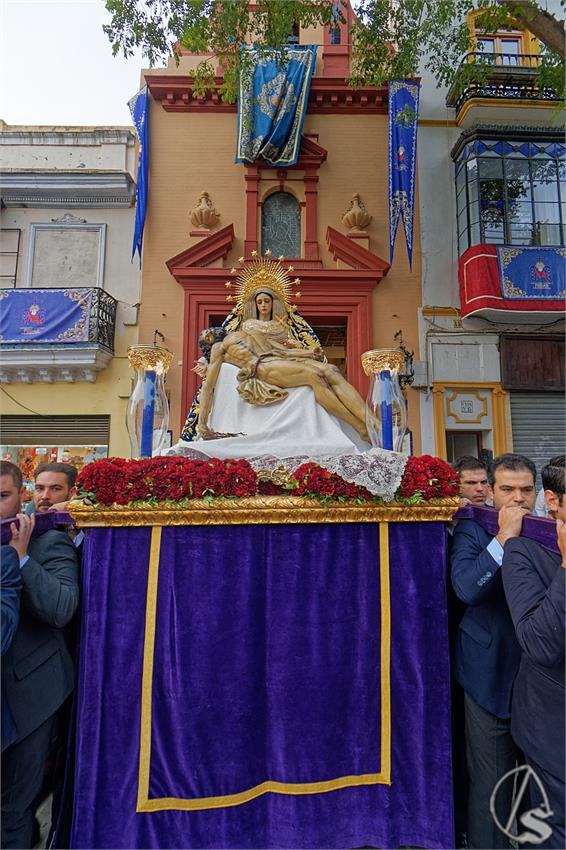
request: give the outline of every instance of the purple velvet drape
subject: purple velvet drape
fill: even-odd
[[[400,523],[389,525],[389,595],[380,562],[379,526],[372,524],[177,527],[163,528],[154,614],[150,602],[148,623],[155,626],[154,640],[146,637],[146,614],[151,528],[88,530],[83,565],[83,615],[79,672],[74,805],[71,848],[244,848],[453,847],[448,646],[446,616],[445,530],[442,523]],[[304,793],[296,784],[387,773],[387,696],[390,692],[391,782]],[[178,810],[183,801],[237,794],[266,781],[290,784],[283,794],[270,791],[245,802],[193,811]],[[147,799],[171,806],[169,810],[135,811],[143,779],[140,774],[140,725],[149,712],[152,720],[143,737],[149,744]],[[390,605],[390,683],[382,644],[388,615],[386,596]],[[142,677],[153,648],[153,673],[142,712]]]
[[[556,522],[551,518],[545,518],[532,515],[525,515],[522,524],[521,535],[533,540],[557,553],[560,551],[558,546],[557,537]],[[495,536],[498,531],[498,511],[492,507],[467,504],[459,509],[454,517],[455,521],[462,519],[471,519],[480,525],[489,533]]]

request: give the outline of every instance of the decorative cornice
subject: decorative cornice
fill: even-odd
[[[133,204],[135,195],[135,183],[128,172],[90,171],[33,170],[4,170],[0,172],[0,190],[4,206],[20,206],[24,204],[40,207],[107,206],[116,206],[129,207]]]
[[[94,146],[102,144],[124,144],[130,146],[134,145],[135,139],[134,130],[127,128],[106,129],[36,128],[0,129],[0,145],[56,145]]]
[[[301,170],[301,169],[312,168],[318,169],[327,158],[328,153],[326,149],[309,137],[302,135],[300,144],[298,159],[295,168]],[[269,164],[263,160],[259,160],[258,164],[264,165],[269,168]]]
[[[296,496],[257,496],[210,502],[195,499],[186,508],[176,507],[166,503],[154,505],[142,503],[134,507],[119,505],[94,507],[73,501],[68,508],[79,527],[110,527],[216,525],[346,523],[361,522],[406,522],[449,521],[460,505],[459,498],[439,499],[417,505],[410,506],[393,502],[381,505],[373,504],[350,504],[322,505],[316,499]]]
[[[220,258],[225,258],[231,249],[235,237],[233,225],[229,224],[180,253],[166,261],[167,268],[176,279],[179,272],[185,269],[197,267],[201,268],[209,265]]]
[[[349,265],[352,269],[361,270],[372,270],[380,272],[380,278],[384,277],[390,269],[390,264],[372,252],[362,247],[355,241],[329,226],[326,235],[327,246],[335,261],[341,261]]]
[[[107,367],[114,356],[100,345],[46,346],[42,348],[20,347],[1,344],[0,383],[52,383],[56,382],[73,383],[79,381],[95,382],[98,372]]]
[[[299,153],[297,161],[294,165],[277,170],[285,173],[291,170],[318,170],[322,164],[326,161],[328,153],[326,149],[309,137],[303,135],[300,142]],[[247,179],[258,179],[259,171],[264,170],[273,170],[274,165],[260,157],[253,163],[245,164]]]
[[[335,113],[346,114],[388,114],[388,91],[387,86],[376,87],[370,86],[354,89],[347,84],[343,78],[324,78],[313,78],[310,91],[308,112],[312,113],[329,114]]]
[[[346,82],[344,78],[335,78],[313,77],[309,93],[308,112],[312,114],[388,114],[388,95],[386,86],[376,87],[369,86],[353,90]],[[146,74],[145,80],[154,99],[159,102],[167,112],[212,112],[227,113],[236,112],[236,104],[222,103],[219,89],[223,81],[223,77],[215,77],[214,87],[207,91],[205,95],[196,97],[193,95],[194,79],[188,75]]]
[[[450,152],[453,161],[457,158],[467,143],[478,140],[519,142],[526,141],[537,141],[549,143],[555,142],[562,143],[564,138],[563,130],[559,128],[536,125],[515,125],[474,123],[470,128],[464,129]]]
[[[357,291],[371,292],[385,275],[380,269],[322,268],[317,263],[315,267],[299,266],[299,262],[293,259],[293,265],[301,280],[302,295],[301,306],[308,300],[311,287],[316,290],[317,303],[321,302],[320,286],[324,287],[327,294],[342,295],[346,292],[355,277]],[[211,301],[211,285],[217,289],[218,305],[226,311],[226,290],[224,286],[227,272],[226,268],[216,267],[177,267],[172,265],[169,270],[179,285],[193,293],[198,297],[198,293],[206,293],[206,303]]]

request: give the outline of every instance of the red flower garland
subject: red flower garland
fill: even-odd
[[[138,460],[126,460],[119,458],[104,459],[85,466],[77,481],[80,493],[104,505],[115,503],[124,505],[136,501],[176,501],[213,496],[252,496],[257,494],[257,475],[247,460],[190,460],[180,457],[158,457]]]
[[[449,464],[440,458],[427,455],[418,457],[410,456],[407,463],[398,492],[401,497],[410,497],[419,492],[425,500],[459,495],[459,480],[457,474]]]
[[[312,462],[303,464],[295,471],[294,476],[299,482],[299,486],[293,493],[297,495],[319,495],[334,498],[354,498],[369,501],[375,497],[364,487],[344,481],[338,474],[332,473]]]
[[[212,458],[208,460],[191,460],[180,457],[157,457],[138,460],[110,458],[88,464],[80,473],[77,483],[80,495],[102,505],[121,504],[140,501],[177,501],[207,497],[238,497],[279,494],[290,491],[293,495],[311,495],[340,500],[353,499],[366,501],[379,500],[364,487],[344,481],[339,475],[330,472],[313,462],[302,464],[293,475],[298,483],[297,488],[289,491],[267,481],[258,481],[256,473],[247,460],[223,460]],[[409,457],[397,495],[402,498],[412,498],[426,500],[458,495],[459,489],[458,477],[450,465],[441,459],[427,455],[420,457]]]

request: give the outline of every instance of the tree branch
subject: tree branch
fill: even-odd
[[[563,59],[565,58],[565,40],[564,21],[559,20],[530,0],[497,0],[498,4],[507,9],[510,15],[518,21],[535,36]]]

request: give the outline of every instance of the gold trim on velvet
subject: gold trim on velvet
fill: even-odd
[[[389,523],[381,522],[379,526],[380,572],[381,644],[381,661],[380,665],[381,679],[381,775],[383,784],[391,784],[391,713],[390,690],[390,662],[391,648],[390,643],[391,633],[390,610],[390,570],[389,547]]]
[[[140,730],[141,728],[138,782],[137,811],[147,800],[149,789],[151,745],[152,694],[154,653],[158,578],[161,544],[162,528],[158,526],[152,528],[149,560],[147,594],[143,661]]]
[[[382,784],[391,785],[391,750],[390,643],[391,625],[390,621],[389,546],[389,527],[386,521],[379,525],[381,636],[380,675],[381,705],[381,728],[380,771],[376,773],[343,776],[333,779],[302,783],[290,783],[268,780],[250,788],[234,794],[199,798],[180,798],[168,797],[149,799],[151,740],[152,689],[158,579],[161,541],[161,527],[152,528],[149,564],[142,683],[139,777],[136,812],[150,812],[168,810],[194,811],[237,806],[252,800],[268,792],[292,795],[304,795],[322,793],[349,787]]]
[[[166,502],[154,504],[142,503],[135,505],[89,506],[77,501],[70,502],[69,510],[78,525],[83,528],[108,526],[113,527],[206,525],[338,523],[349,522],[399,522],[450,521],[459,506],[459,497],[432,500],[414,505],[409,505],[393,502],[382,504],[369,503],[359,504],[322,504],[312,497],[284,496],[259,496],[209,501],[193,499],[182,507]]]

